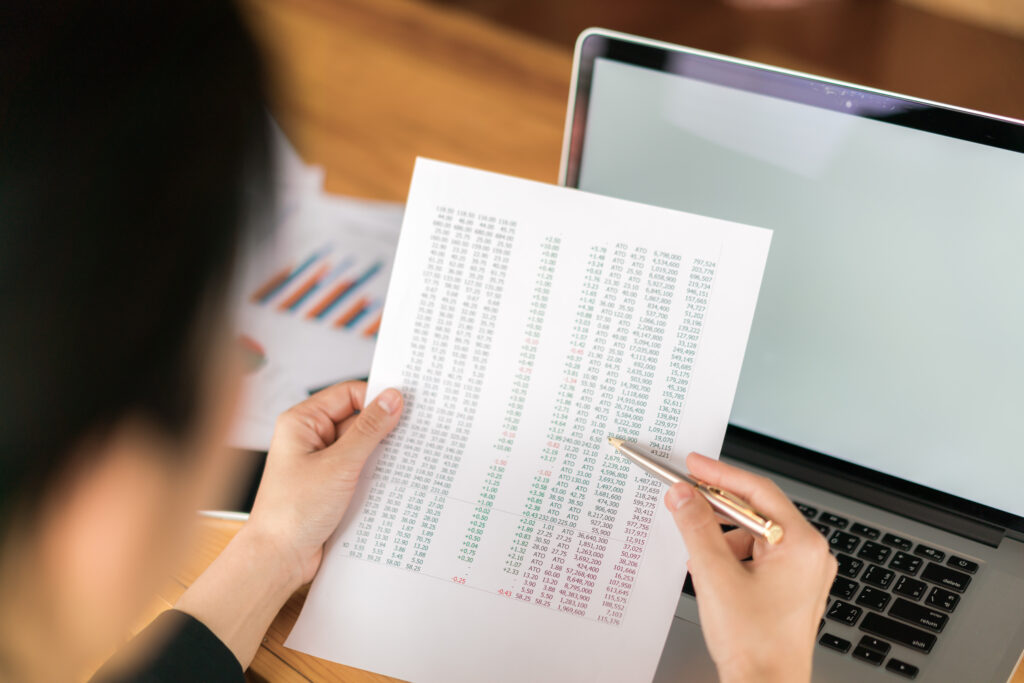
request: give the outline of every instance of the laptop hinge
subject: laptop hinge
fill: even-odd
[[[847,473],[838,473],[774,453],[770,450],[744,443],[739,439],[726,439],[722,454],[780,474],[930,525],[992,547],[998,547],[1007,532],[1004,528],[935,506],[880,485],[876,482],[870,482]]]

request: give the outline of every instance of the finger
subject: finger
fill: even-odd
[[[686,462],[688,469],[695,477],[736,495],[748,502],[756,509],[779,523],[787,530],[791,527],[795,530],[807,526],[805,519],[779,487],[769,479],[704,456],[696,453],[690,453]]]
[[[729,531],[724,534],[726,542],[736,559],[740,560],[744,560],[751,557],[753,552],[754,537],[750,533],[743,529],[738,528]]]
[[[339,437],[345,433],[352,425],[355,421],[359,414],[354,414],[342,420],[338,425],[337,430]]]
[[[356,416],[350,426],[328,451],[333,456],[338,458],[341,468],[340,473],[355,476],[360,472],[367,458],[381,441],[391,432],[398,423],[404,406],[401,393],[397,389],[390,388],[385,390]]]
[[[824,559],[824,580],[822,584],[824,588],[824,597],[827,601],[832,584],[837,576],[838,566],[838,561],[830,552]]]
[[[320,391],[281,414],[275,426],[274,441],[282,440],[307,452],[313,452],[324,448],[335,442],[339,433],[337,425],[356,411],[362,408],[365,400],[366,382],[352,381],[335,384]]]
[[[334,423],[338,423],[364,407],[366,396],[367,384],[363,381],[347,381],[332,385],[315,393],[298,405],[323,410]]]
[[[677,526],[682,534],[690,555],[689,563],[696,575],[700,575],[703,582],[713,582],[726,577],[738,567],[733,551],[727,542],[710,505],[688,484],[682,483],[673,486],[666,495],[665,502],[672,514]]]

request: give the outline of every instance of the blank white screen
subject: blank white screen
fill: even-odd
[[[600,58],[595,62],[580,172],[580,189],[774,229],[771,251],[732,415],[733,424],[1012,513],[1024,516],[1024,258],[1024,155]]]

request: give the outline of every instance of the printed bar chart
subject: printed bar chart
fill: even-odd
[[[364,285],[371,281],[374,276],[378,274],[384,264],[376,262],[354,279],[341,281],[333,290],[311,309],[309,316],[322,319],[327,317],[349,297],[353,292],[357,291]]]
[[[279,271],[253,293],[250,300],[254,303],[266,303],[276,295],[292,283],[305,271],[323,256],[323,252],[315,252],[296,267],[287,267]]]
[[[369,338],[376,337],[386,284],[383,271],[385,265],[380,259],[369,259],[351,254],[335,255],[329,245],[315,250],[305,258],[276,271],[250,293],[250,302],[261,307],[272,307],[275,312],[283,315],[298,316],[309,323],[360,334]]]

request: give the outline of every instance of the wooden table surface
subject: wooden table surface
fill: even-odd
[[[384,200],[405,200],[415,156],[426,156],[547,182],[556,182],[571,68],[571,45],[557,47],[529,38],[467,14],[412,0],[245,0],[245,6],[254,31],[268,53],[277,87],[271,109],[304,160],[326,167],[326,188],[331,192]],[[322,660],[283,647],[305,598],[305,590],[293,595],[271,627],[248,672],[249,680],[379,682],[394,679]],[[190,557],[163,589],[142,624],[169,607],[217,555],[241,525],[237,522],[203,519]],[[1013,683],[1024,683],[1024,672],[1018,672]]]
[[[272,110],[304,159],[327,167],[326,188],[331,192],[389,200],[405,200],[415,156],[426,156],[548,182],[556,182],[571,68],[571,45],[560,50],[465,14],[420,2],[397,0],[252,0],[247,3],[255,30],[269,54],[279,89]]]

